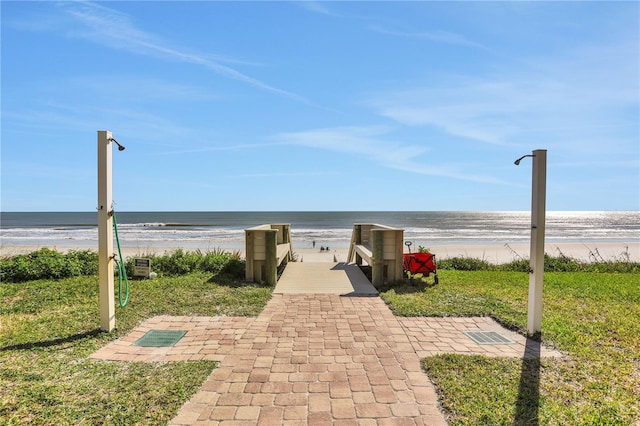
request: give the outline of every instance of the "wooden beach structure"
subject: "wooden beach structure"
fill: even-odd
[[[360,224],[354,224],[351,242],[348,253],[347,262],[354,262],[361,267],[363,260],[372,268],[372,275],[371,282],[378,289],[384,282],[403,280],[403,246],[404,230],[377,224]]]
[[[247,281],[258,282],[264,282],[268,285],[275,285],[277,281],[277,271],[279,266],[286,263],[292,259],[292,249],[290,231],[290,224],[264,224],[245,230],[246,260],[246,271],[245,276]]]
[[[347,258],[347,263],[354,263],[360,268],[364,263],[371,267],[371,284],[378,289],[386,282],[399,281],[403,279],[403,246],[404,230],[379,224],[355,223]],[[290,224],[263,224],[245,230],[246,260],[245,277],[247,281],[258,282],[264,282],[268,285],[276,286],[278,275],[278,269],[293,259],[290,228]]]

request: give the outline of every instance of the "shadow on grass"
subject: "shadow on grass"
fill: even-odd
[[[541,365],[540,361],[541,347],[541,343],[535,336],[527,339],[525,350],[522,361],[520,380],[515,412],[514,419],[514,425],[518,426],[527,425],[535,426],[539,424],[540,383],[540,373]]]
[[[230,276],[225,274],[220,274],[218,275],[214,275],[206,281],[209,283],[214,284],[225,287],[234,288],[254,287],[255,288],[267,288],[271,287],[265,284],[246,281],[238,278],[234,276]]]
[[[386,281],[376,290],[380,293],[386,292],[393,289],[396,294],[411,294],[420,293],[428,289],[436,286],[435,278],[426,276],[420,273],[411,275],[408,278],[405,273],[403,280],[399,281]],[[372,281],[372,268],[366,264],[357,266],[367,279],[370,284]]]
[[[414,278],[412,279],[406,279],[400,282],[385,283],[379,290],[381,292],[385,292],[393,289],[397,295],[405,294],[412,294],[419,293],[423,292],[428,289],[436,286],[435,282],[429,282],[422,278]]]
[[[100,329],[96,329],[89,331],[62,338],[55,339],[37,342],[31,342],[13,345],[4,347],[0,347],[0,352],[19,350],[28,350],[36,348],[45,348],[67,344],[89,337],[96,337],[101,334],[106,333]]]

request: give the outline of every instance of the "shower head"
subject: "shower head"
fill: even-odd
[[[514,164],[517,165],[519,165],[522,159],[526,158],[527,157],[534,157],[534,155],[528,154],[530,155],[525,155],[521,157],[516,160],[515,160]]]
[[[119,143],[113,138],[112,138],[109,140],[113,142],[118,146],[118,150],[121,151],[125,150],[125,147],[123,146]]]

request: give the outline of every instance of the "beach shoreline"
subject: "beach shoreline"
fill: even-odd
[[[566,256],[585,262],[627,260],[634,262],[640,262],[640,243],[604,242],[591,242],[587,243],[545,243],[545,253],[553,257]],[[515,260],[528,259],[529,255],[529,244],[500,244],[429,245],[430,251],[436,255],[436,259],[445,259],[455,257],[462,257],[480,259],[493,264],[499,264],[508,263]],[[123,258],[169,254],[181,249],[185,251],[200,251],[204,253],[217,250],[238,253],[241,257],[245,257],[245,247],[220,248],[210,245],[206,247],[159,247],[151,245],[147,247],[121,247]],[[331,248],[327,250],[321,250],[319,244],[316,248],[304,247],[297,247],[294,242],[293,251],[298,261],[317,262],[347,262],[348,247]],[[28,245],[0,246],[0,256],[6,257],[29,253],[43,248],[47,248],[61,252],[89,250],[97,252],[97,246],[65,244],[57,245]],[[114,245],[114,254],[118,250]],[[413,251],[417,251],[417,247],[412,247]],[[404,252],[408,252],[406,246]]]

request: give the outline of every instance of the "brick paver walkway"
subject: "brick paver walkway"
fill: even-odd
[[[414,424],[443,425],[447,423],[439,410],[435,390],[421,368],[419,359],[403,328],[379,297],[342,297],[335,295],[274,295],[263,312],[236,343],[233,351],[211,375],[198,394],[185,404],[171,424],[178,425],[206,423],[229,420],[253,424],[275,425],[282,424],[356,424],[356,419],[371,424]]]
[[[210,359],[221,361],[198,392],[181,409],[171,425],[237,424],[384,425],[443,425],[447,423],[439,408],[434,387],[420,366],[420,357],[449,352],[522,357],[526,353],[525,338],[508,332],[488,318],[396,318],[379,297],[345,297],[323,294],[275,294],[258,318],[230,317],[154,317],[125,338],[113,342],[94,354],[94,358],[128,361],[168,361]],[[149,329],[176,329],[189,331],[173,348],[146,348],[131,345]],[[496,330],[517,342],[511,345],[478,345],[463,334],[464,330]],[[553,356],[558,354],[544,350],[542,356]]]

